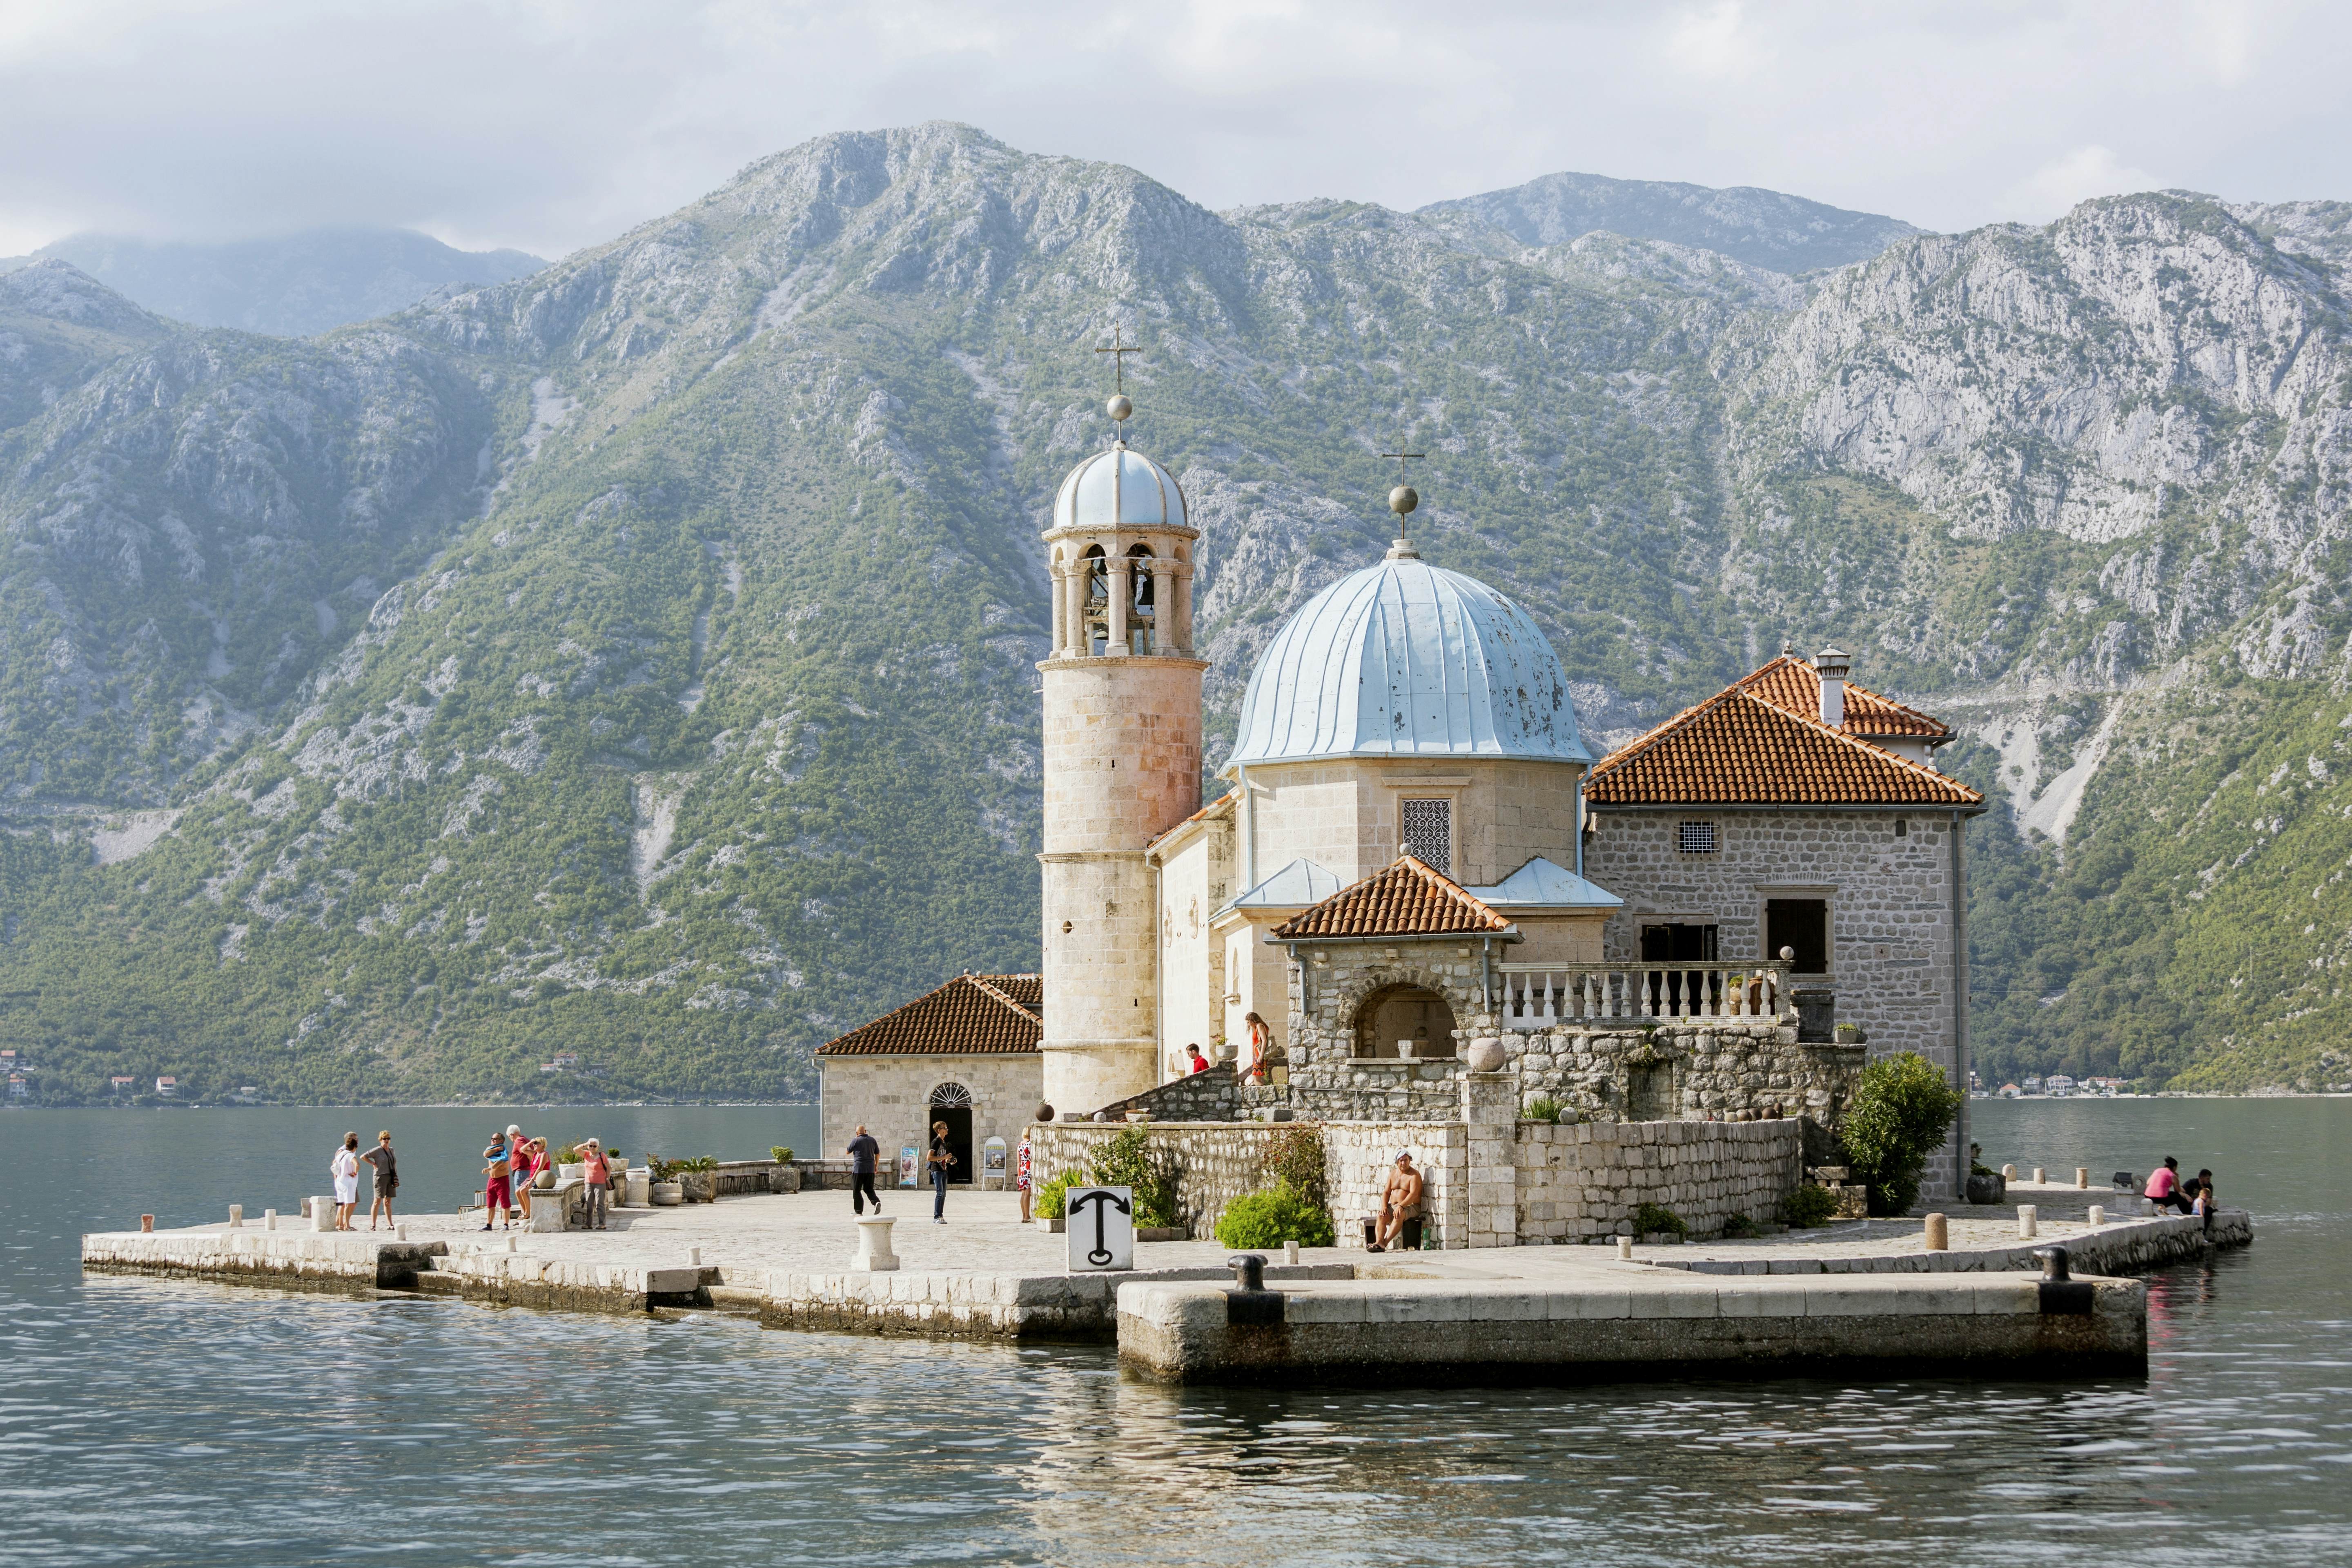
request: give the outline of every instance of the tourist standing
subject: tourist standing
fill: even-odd
[[[956,1162],[948,1143],[949,1126],[944,1121],[933,1122],[929,1158],[931,1180],[934,1189],[934,1224],[944,1224],[944,1209],[950,1169]]]
[[[846,1150],[852,1164],[854,1215],[863,1215],[866,1201],[870,1201],[877,1216],[883,1213],[876,1184],[880,1149],[878,1143],[870,1134],[865,1124],[858,1124]]]
[[[356,1205],[360,1163],[358,1156],[359,1135],[354,1131],[348,1131],[331,1160],[331,1172],[334,1186],[335,1213],[332,1229],[339,1231],[352,1230],[351,1216]]]
[[[1024,1130],[1017,1152],[1016,1164],[1016,1183],[1019,1197],[1021,1223],[1025,1226],[1032,1221],[1032,1210],[1034,1146],[1029,1133]]]
[[[526,1222],[530,1220],[537,1176],[545,1162],[544,1140],[522,1138],[517,1131],[510,1129],[509,1136],[511,1153],[511,1194],[518,1215]]]
[[[389,1130],[379,1131],[377,1147],[361,1156],[373,1170],[371,1221],[371,1231],[376,1230],[379,1213],[387,1227],[394,1223],[393,1204],[398,1184],[395,1157]]]
[[[2153,1173],[2142,1194],[2158,1209],[2170,1208],[2185,1214],[2190,1210],[2189,1201],[2180,1193],[2177,1157],[2167,1156],[2159,1168]]]
[[[585,1209],[583,1229],[605,1230],[608,1226],[611,1173],[598,1141],[592,1138],[580,1147],[585,1186]]]
[[[1253,1010],[1245,1015],[1248,1058],[1244,1075],[1246,1082],[1265,1082],[1270,1041],[1270,1029],[1261,1016]]]
[[[489,1232],[502,1212],[510,1229],[512,1215],[509,1150],[505,1134],[494,1133],[493,1139],[484,1151],[486,1186],[486,1222],[482,1229]]]

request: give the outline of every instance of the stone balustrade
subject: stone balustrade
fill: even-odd
[[[1497,964],[1500,1024],[1507,1029],[1528,1032],[1560,1027],[1614,1028],[1636,1021],[1776,1020],[1794,1015],[1787,965],[1778,963],[1674,964]]]

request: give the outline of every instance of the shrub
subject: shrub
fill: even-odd
[[[1660,1233],[1679,1237],[1687,1237],[1687,1225],[1671,1207],[1645,1202],[1638,1207],[1632,1221],[1635,1235]]]
[[[1093,1184],[1131,1188],[1135,1225],[1139,1228],[1173,1226],[1176,1223],[1177,1171],[1164,1153],[1152,1148],[1145,1128],[1132,1125],[1126,1127],[1101,1147],[1089,1163],[1087,1173]]]
[[[1215,1226],[1215,1238],[1223,1247],[1240,1249],[1274,1247],[1293,1240],[1304,1247],[1331,1247],[1336,1240],[1333,1224],[1323,1206],[1310,1202],[1297,1188],[1286,1181],[1278,1181],[1274,1186],[1244,1195],[1228,1205]]]
[[[558,1165],[581,1163],[581,1155],[576,1144],[567,1142],[555,1149],[552,1153],[552,1162]]]
[[[1328,1209],[1328,1200],[1326,1152],[1320,1131],[1313,1126],[1292,1123],[1280,1128],[1269,1141],[1263,1171],[1274,1184],[1287,1184],[1317,1209]]]
[[[1824,1187],[1808,1184],[1801,1186],[1784,1197],[1780,1206],[1781,1221],[1793,1227],[1803,1228],[1816,1227],[1827,1222],[1837,1205],[1837,1199]]]
[[[789,1146],[779,1145],[771,1147],[772,1157],[775,1163],[781,1164],[792,1163],[793,1157],[793,1150]]]
[[[1066,1172],[1055,1176],[1037,1190],[1033,1198],[1032,1212],[1035,1216],[1052,1219],[1066,1218],[1066,1191],[1072,1184],[1083,1184],[1077,1173]]]
[[[1560,1121],[1563,1107],[1558,1100],[1549,1096],[1538,1096],[1528,1101],[1522,1114],[1522,1120],[1538,1122],[1557,1123]]]
[[[1928,1154],[1940,1145],[1964,1100],[1940,1069],[1914,1052],[1902,1052],[1866,1064],[1840,1130],[1854,1177],[1868,1185],[1873,1213],[1901,1214],[1914,1204]]]
[[[1756,1221],[1744,1213],[1734,1213],[1726,1221],[1720,1233],[1725,1238],[1737,1239],[1754,1237],[1761,1234]]]

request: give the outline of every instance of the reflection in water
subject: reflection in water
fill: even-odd
[[[377,1555],[441,1562],[1238,1563],[1773,1563],[1820,1560],[2004,1565],[2030,1559],[2210,1564],[2352,1562],[2347,1286],[2352,1195],[2328,1151],[2352,1131],[2352,1106],[2268,1103],[2233,1130],[2212,1104],[2095,1107],[2111,1116],[2194,1115],[2200,1143],[2168,1127],[2075,1130],[2053,1145],[2113,1135],[2116,1164],[2158,1138],[2231,1152],[2240,1195],[2288,1212],[2252,1249],[2151,1278],[2151,1376],[2048,1385],[1909,1378],[1851,1387],[1813,1380],[1444,1391],[1166,1389],[1124,1380],[1105,1350],[974,1347],[769,1332],[736,1319],[572,1316],[402,1298],[364,1300],[99,1277],[71,1269],[73,1234],[125,1208],[194,1215],[272,1182],[297,1192],[350,1113],[247,1113],[215,1158],[172,1163],[208,1125],[192,1116],[0,1118],[0,1548],[11,1563],[303,1563]],[[772,1112],[671,1110],[629,1135],[727,1153],[789,1139]],[[384,1114],[418,1148],[463,1161],[485,1112]],[[2037,1131],[2031,1106],[1979,1108],[1979,1132],[1996,1159]]]

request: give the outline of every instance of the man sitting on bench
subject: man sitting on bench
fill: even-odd
[[[1381,1194],[1381,1210],[1377,1219],[1374,1239],[1368,1250],[1381,1253],[1402,1235],[1406,1220],[1418,1217],[1425,1184],[1422,1173],[1414,1167],[1410,1151],[1401,1151],[1384,1183]]]

